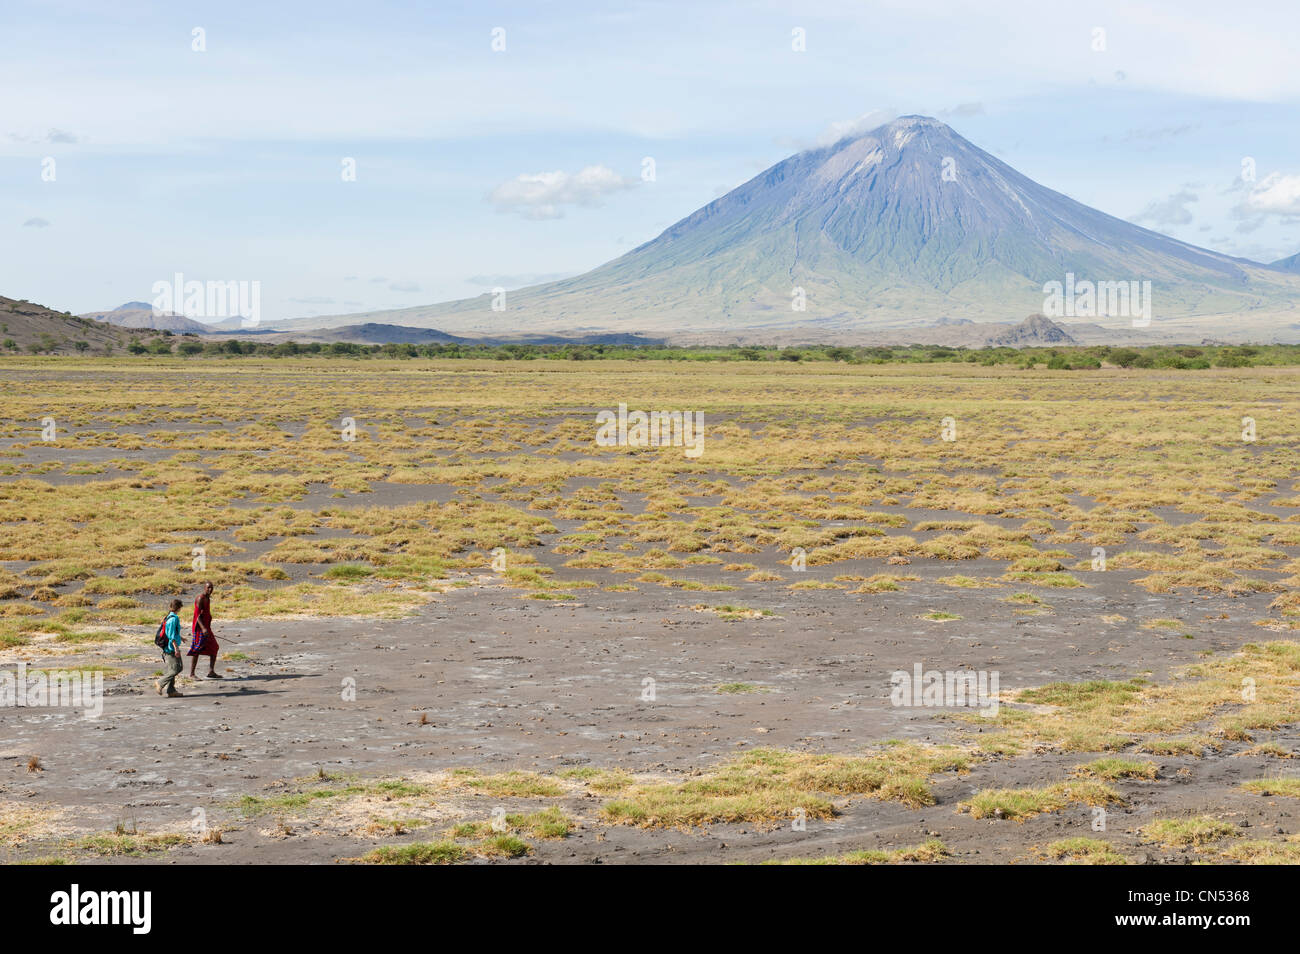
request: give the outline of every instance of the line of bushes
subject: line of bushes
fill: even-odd
[[[585,344],[362,344],[347,342],[271,342],[239,339],[203,340],[193,336],[164,333],[147,340],[132,337],[125,350],[135,356],[232,357],[253,356],[279,358],[302,356],[362,358],[512,360],[653,360],[762,362],[840,362],[853,365],[899,363],[972,363],[984,366],[1011,366],[1025,369],[1074,370],[1097,369],[1101,367],[1179,369],[1233,368],[1300,364],[1300,345],[1088,346],[1026,348],[971,348],[916,344],[892,347],[866,346],[851,347],[815,345],[784,347],[726,346],[673,347],[661,345]]]

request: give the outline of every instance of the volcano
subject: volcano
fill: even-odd
[[[1300,276],[1194,246],[1098,211],[1031,180],[933,118],[908,115],[868,132],[792,156],[678,222],[650,241],[584,275],[508,292],[505,311],[492,311],[492,296],[390,311],[297,320],[277,327],[323,327],[377,320],[400,325],[434,327],[457,334],[504,334],[512,328],[547,334],[640,333],[676,341],[877,340],[948,319],[1001,323],[1043,310],[1047,283],[1151,283],[1151,335],[1185,327],[1192,318],[1198,333],[1229,335],[1246,327],[1277,331],[1300,321]],[[1098,312],[1069,314],[1129,329],[1128,315]]]

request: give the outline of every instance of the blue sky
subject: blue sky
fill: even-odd
[[[40,2],[5,0],[0,16],[0,293],[79,313],[152,297],[152,284],[180,272],[188,279],[261,281],[263,320],[423,304],[585,271],[629,249],[782,158],[846,129],[907,113],[932,115],[1037,181],[1112,214],[1230,254],[1269,261],[1300,251],[1300,77],[1291,48],[1300,32],[1300,5],[1290,2],[1073,3],[989,2],[563,2],[446,4],[405,2]],[[343,159],[356,159],[356,181],[343,181]],[[644,158],[654,158],[654,182],[641,178]],[[493,29],[504,28],[504,50],[493,50]],[[1246,158],[1254,161],[1254,181],[1241,178]],[[202,29],[206,50],[194,51],[194,29]],[[805,50],[794,50],[794,30],[804,30]]]

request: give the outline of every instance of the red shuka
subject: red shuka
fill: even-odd
[[[204,655],[215,657],[219,650],[219,643],[211,632],[211,614],[208,595],[204,592],[196,598],[194,605],[194,613],[192,625],[192,643],[187,655],[194,656]]]

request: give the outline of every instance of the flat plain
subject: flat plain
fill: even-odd
[[[0,855],[11,860],[402,863],[498,862],[1235,863],[1300,861],[1300,739],[1300,487],[1300,368],[1053,371],[952,364],[612,361],[262,360],[11,358],[0,363],[6,425],[0,445],[0,667],[102,672],[107,694],[98,720],[59,708],[0,709]],[[191,603],[201,580],[210,580],[225,680],[179,680],[184,699],[159,698],[153,633],[173,595]],[[704,450],[597,445],[596,414],[618,408],[703,413]],[[957,705],[894,705],[891,677],[923,670],[997,674],[996,715]]]

